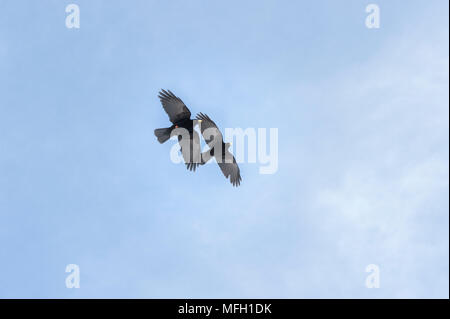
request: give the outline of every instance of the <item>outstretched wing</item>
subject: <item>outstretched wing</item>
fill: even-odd
[[[196,169],[202,162],[201,158],[200,135],[195,131],[193,131],[192,134],[189,134],[189,138],[183,138],[182,135],[179,135],[178,138],[181,152],[186,165],[186,168],[191,171],[195,171]]]
[[[230,175],[230,181],[233,185],[234,186],[239,186],[242,179],[240,175],[240,170],[238,166],[234,157],[233,158],[233,162],[231,163],[222,162],[224,163],[218,163],[219,166],[222,172],[227,179]]]
[[[222,142],[223,138],[222,134],[215,123],[210,119],[208,115],[202,113],[198,113],[196,117],[197,120],[203,121],[199,124],[202,135],[209,147],[212,148],[218,142]]]
[[[164,109],[169,116],[170,121],[174,124],[181,121],[186,119],[190,119],[191,113],[182,100],[173,94],[170,90],[166,91],[163,88],[158,95]]]

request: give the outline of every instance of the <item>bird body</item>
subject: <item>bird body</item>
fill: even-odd
[[[168,115],[170,121],[174,124],[170,127],[166,128],[155,129],[154,132],[160,143],[163,143],[169,139],[173,130],[180,127],[186,129],[189,133],[193,133],[193,120],[189,118],[191,117],[191,113],[184,103],[170,91],[160,90],[158,97],[159,97],[164,109]]]
[[[222,172],[226,178],[230,177],[230,182],[235,186],[239,186],[242,179],[240,175],[240,170],[234,157],[229,151],[230,143],[225,143],[222,134],[215,123],[210,119],[208,115],[202,113],[198,113],[196,118],[201,121],[200,128],[203,137],[210,148],[210,150],[201,154],[202,158],[202,164],[206,163],[213,157],[215,158]]]

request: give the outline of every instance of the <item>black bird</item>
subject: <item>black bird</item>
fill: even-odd
[[[195,171],[201,160],[200,155],[201,151],[199,134],[194,130],[195,122],[202,122],[200,121],[190,119],[191,115],[190,111],[180,98],[174,95],[170,90],[166,91],[162,89],[158,96],[166,113],[169,115],[169,120],[174,124],[167,128],[154,129],[154,133],[160,143],[164,143],[173,135],[178,135],[178,139],[183,157],[187,167],[190,171]],[[188,136],[182,137],[183,129],[187,130]]]
[[[222,134],[215,123],[206,114],[200,113],[195,117],[200,123],[200,129],[203,137],[210,148],[211,149],[201,154],[201,163],[202,165],[209,161],[213,157],[215,158],[222,172],[226,178],[230,177],[230,181],[235,187],[239,186],[242,179],[240,175],[240,170],[233,155],[228,150],[231,144],[232,143],[224,143]]]

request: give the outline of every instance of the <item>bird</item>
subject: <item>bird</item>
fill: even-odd
[[[200,122],[200,130],[203,137],[210,149],[208,151],[201,153],[201,160],[200,165],[203,165],[214,157],[226,179],[230,178],[231,184],[236,187],[240,185],[242,179],[240,174],[240,170],[233,155],[228,150],[232,143],[224,143],[222,134],[215,123],[211,119],[208,115],[199,112],[195,118]]]
[[[172,136],[178,136],[178,141],[180,145],[180,150],[188,170],[193,171],[200,165],[201,159],[200,137],[198,133],[194,130],[195,122],[201,123],[201,120],[192,120],[190,111],[181,99],[174,94],[169,90],[160,89],[158,96],[165,112],[168,114],[170,122],[172,122],[172,126],[165,128],[159,128],[154,130],[154,133],[160,144],[164,143]]]

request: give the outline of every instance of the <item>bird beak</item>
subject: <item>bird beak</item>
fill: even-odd
[[[232,142],[228,143],[231,145],[229,146],[232,146]]]

